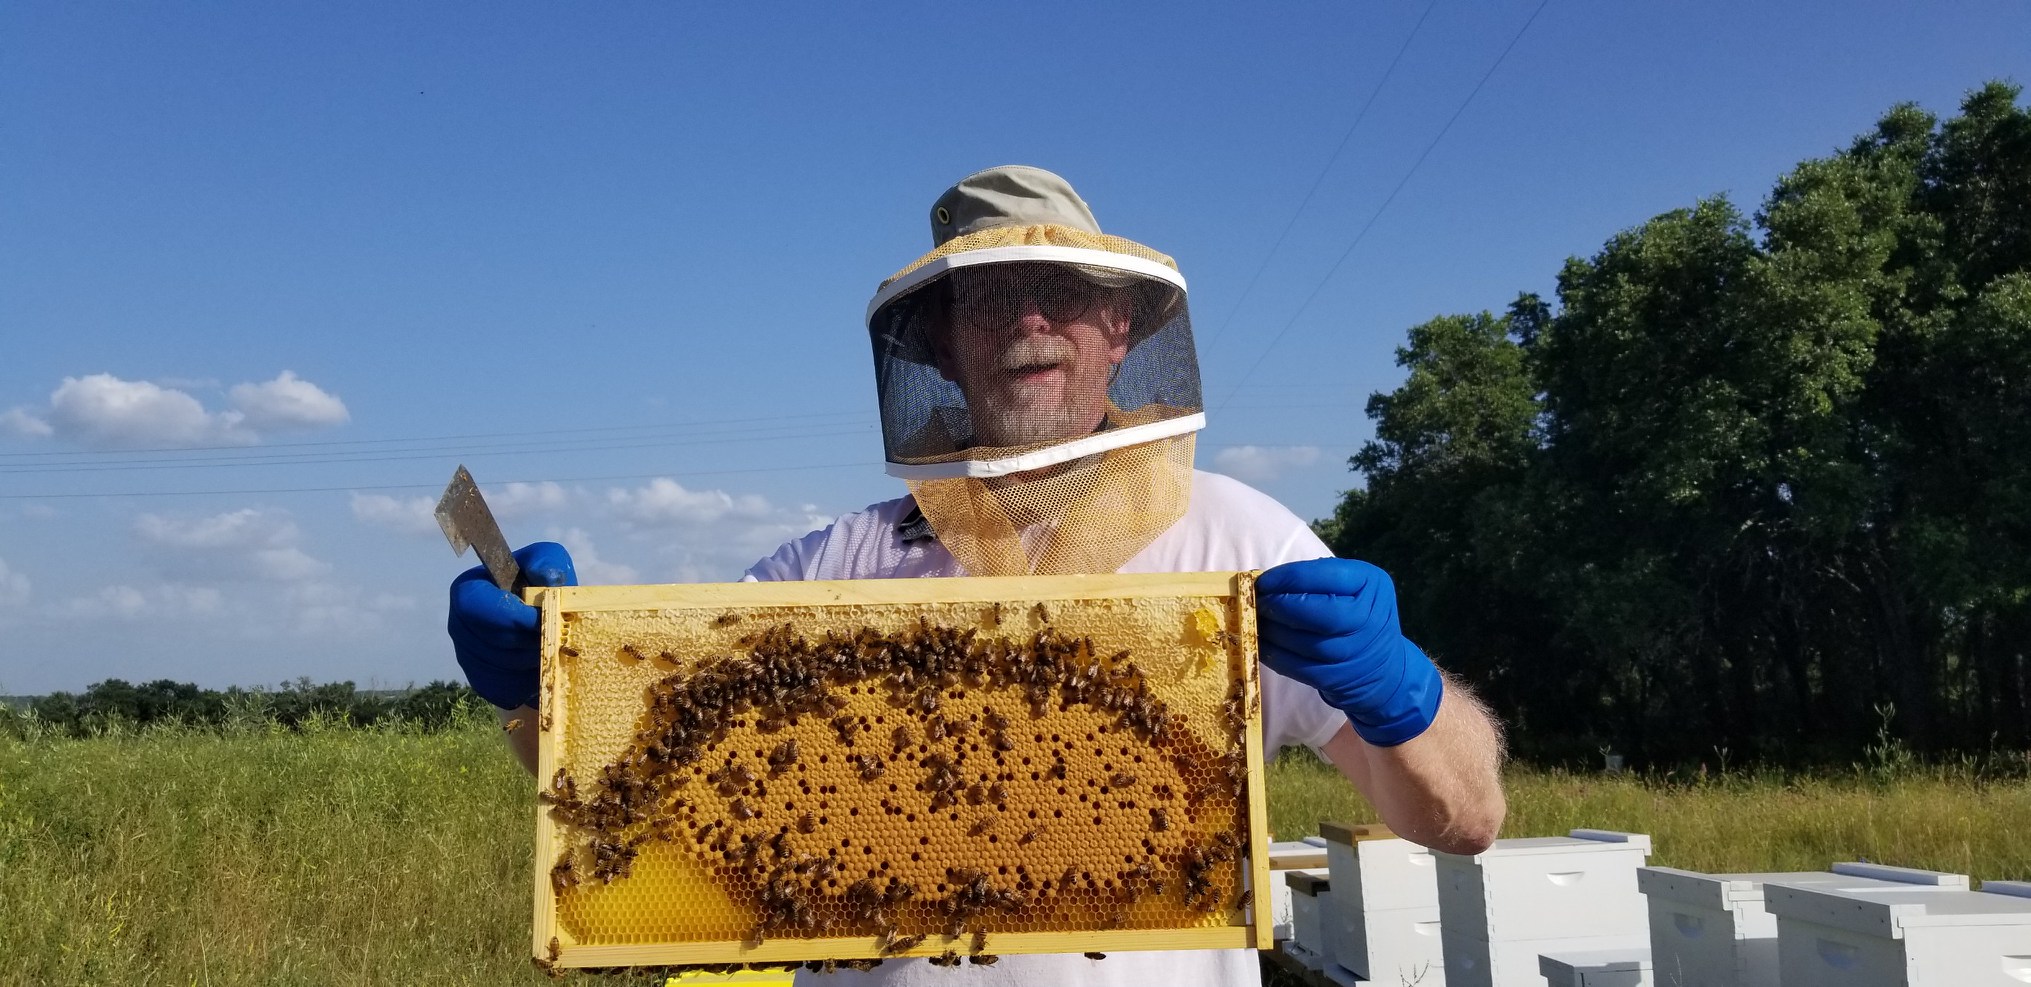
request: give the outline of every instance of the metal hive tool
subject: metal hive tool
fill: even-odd
[[[982,962],[1007,953],[1270,947],[1270,916],[1249,899],[1268,880],[1252,579],[1247,573],[534,588],[525,593],[544,615],[533,952],[540,964],[567,967],[850,961],[905,955]]]

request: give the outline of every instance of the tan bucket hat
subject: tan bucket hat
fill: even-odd
[[[952,268],[981,263],[1003,263],[1045,260],[1062,262],[1101,278],[1140,275],[1129,282],[1137,297],[1129,338],[1131,348],[1167,323],[1185,303],[1185,284],[1172,257],[1131,240],[1103,233],[1089,206],[1063,177],[1044,169],[1025,165],[1003,165],[968,175],[943,193],[932,206],[930,217],[934,248],[884,281],[867,311],[871,328],[886,306],[911,307],[922,300],[907,297],[915,287]],[[931,352],[918,319],[889,313],[885,323],[906,329],[896,335],[893,355],[916,362],[929,362]],[[1005,250],[1005,248],[1061,247],[1062,251]]]

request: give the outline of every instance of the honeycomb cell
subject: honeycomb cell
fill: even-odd
[[[542,736],[559,768],[544,790],[549,844],[560,849],[547,880],[558,926],[574,945],[723,943],[728,961],[763,941],[860,938],[864,956],[981,952],[987,934],[1216,927],[1241,923],[1244,848],[1251,845],[1244,737],[1259,716],[1244,680],[1254,659],[1218,626],[1226,600],[1185,597],[1048,601],[1027,607],[1030,621],[1003,620],[980,604],[885,605],[567,611],[545,670],[561,727]]]

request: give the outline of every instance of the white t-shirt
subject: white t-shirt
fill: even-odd
[[[942,970],[920,960],[886,962],[871,973],[798,974],[798,983],[821,987],[972,987],[976,985],[1078,985],[1084,987],[1183,987],[1187,985],[1258,985],[1258,955],[1249,950],[1114,953],[1102,962],[1071,955],[1011,955],[991,967],[969,964]],[[1266,495],[1228,477],[1197,471],[1187,514],[1118,570],[1124,573],[1230,571],[1267,568],[1281,563],[1329,556],[1331,552],[1300,518]],[[906,541],[898,526],[915,508],[907,496],[871,506],[788,543],[750,568],[743,578],[762,581],[940,577],[966,575],[948,550],[931,538]],[[1273,752],[1288,744],[1319,749],[1347,723],[1345,716],[1321,700],[1315,691],[1262,667],[1264,749]]]

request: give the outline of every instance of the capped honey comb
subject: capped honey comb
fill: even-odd
[[[1252,576],[1239,573],[532,588],[543,617],[534,945],[541,966],[583,967],[976,957],[1021,953],[1270,946],[1267,916],[1248,906],[1249,890],[1266,880]]]

